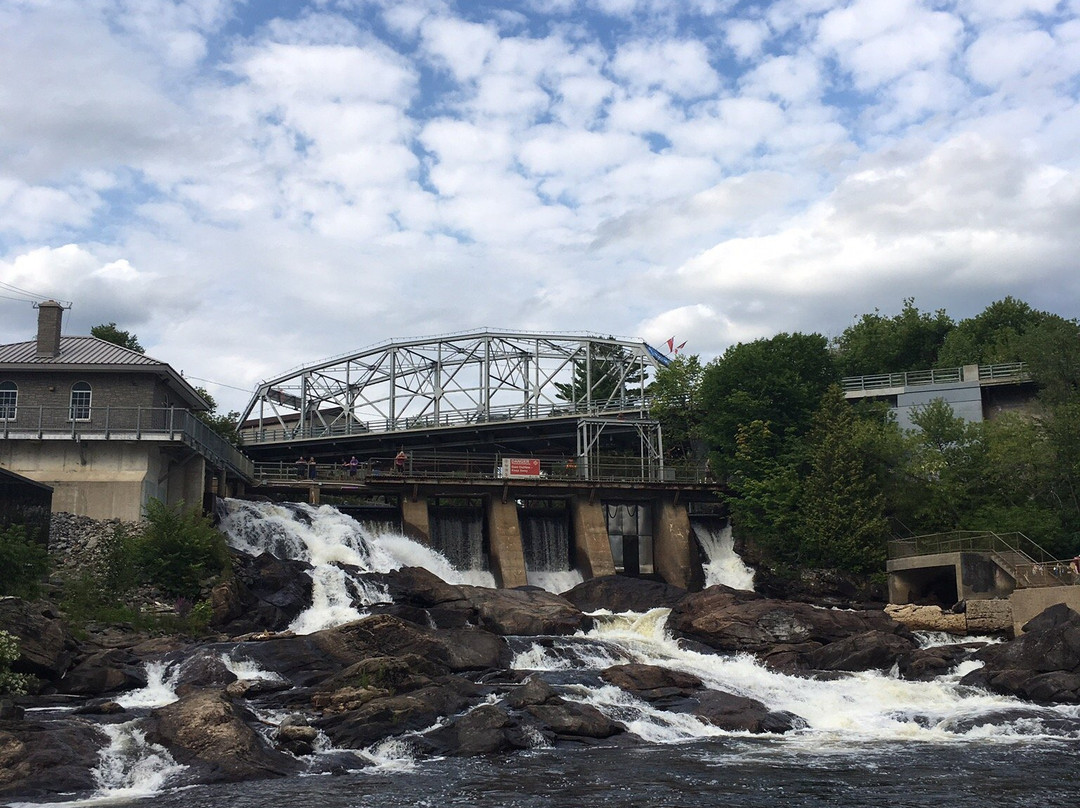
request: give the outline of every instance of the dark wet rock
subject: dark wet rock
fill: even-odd
[[[20,657],[10,666],[15,672],[30,674],[48,681],[57,681],[67,672],[78,652],[78,645],[65,625],[45,602],[31,603],[16,597],[0,597],[0,627],[20,640]]]
[[[92,699],[80,707],[75,709],[73,713],[77,715],[119,715],[127,712],[126,708],[114,701],[106,698],[100,698],[98,699]]]
[[[331,691],[346,687],[357,688],[379,688],[395,693],[406,692],[430,685],[433,679],[445,673],[446,668],[414,654],[407,654],[397,657],[369,657],[347,667],[324,683],[323,690]]]
[[[225,690],[227,697],[234,698],[253,699],[265,695],[289,690],[293,685],[284,679],[254,678],[252,679],[239,679],[226,685]]]
[[[166,747],[178,762],[192,767],[195,778],[201,782],[228,782],[279,776],[294,773],[298,770],[294,760],[270,748],[252,726],[257,721],[250,712],[232,702],[219,690],[206,690],[192,693],[171,704],[154,710],[147,722],[147,740]]]
[[[389,694],[371,699],[356,708],[328,714],[317,721],[316,726],[323,730],[336,746],[357,749],[364,748],[384,738],[429,727],[440,718],[460,713],[481,697],[481,691],[477,686],[458,677],[446,676],[428,687],[398,695]]]
[[[281,722],[274,735],[275,743],[278,748],[297,756],[310,755],[314,750],[314,744],[318,736],[318,730],[307,723],[306,717],[294,714]]]
[[[896,664],[900,656],[912,652],[916,647],[915,642],[908,637],[876,630],[871,630],[829,643],[807,653],[804,658],[806,666],[815,670],[844,671],[887,670]]]
[[[0,797],[31,797],[90,791],[97,785],[92,772],[98,761],[98,753],[105,743],[104,735],[92,725],[84,721],[36,722],[26,720],[17,722],[0,722]]]
[[[657,666],[636,663],[609,667],[601,673],[601,678],[605,681],[649,701],[656,701],[677,694],[683,695],[702,688],[703,684],[702,680],[694,675]]]
[[[283,630],[311,604],[311,580],[309,575],[310,565],[300,561],[281,560],[266,552],[256,557],[243,553],[233,552],[233,578],[213,588],[210,599],[213,612],[212,625],[226,633],[234,635],[263,630]]]
[[[643,612],[660,607],[671,608],[686,595],[686,590],[662,582],[620,575],[613,575],[590,579],[560,595],[583,612],[593,612],[605,609],[616,613],[629,611]]]
[[[866,576],[860,576],[830,569],[797,568],[789,574],[779,575],[764,565],[756,571],[755,589],[767,598],[804,602],[830,607],[869,609],[882,609],[888,600],[886,588],[883,584],[870,581]]]
[[[0,699],[0,721],[17,721],[22,719],[24,715],[24,710],[11,699]]]
[[[587,623],[587,619],[581,611],[567,600],[537,588],[507,590],[468,586],[459,587],[477,612],[477,617],[480,628],[505,636],[565,635],[575,633]]]
[[[513,751],[531,747],[533,737],[519,720],[512,717],[502,708],[496,705],[482,705],[455,719],[448,724],[424,735],[418,742],[422,750],[429,754],[448,756],[469,756]]]
[[[475,629],[440,630],[437,635],[444,645],[448,656],[447,663],[452,671],[490,671],[509,668],[512,658],[509,646],[503,637],[486,631]]]
[[[92,654],[69,671],[57,685],[59,692],[73,695],[96,696],[141,688],[148,684],[143,662],[127,650],[117,648]]]
[[[554,688],[539,676],[533,675],[526,682],[510,693],[506,700],[507,705],[515,709],[521,709],[528,706],[561,700]]]
[[[810,642],[825,645],[854,635],[872,631],[906,636],[907,630],[880,611],[850,611],[818,608],[804,603],[766,599],[752,593],[716,586],[686,597],[675,606],[668,619],[668,628],[675,635],[703,643],[715,649],[769,654],[777,645],[794,646]]]
[[[1022,635],[1005,643],[987,646],[976,653],[975,657],[984,661],[984,667],[964,677],[962,684],[985,687],[997,692],[1049,703],[1080,703],[1080,615],[1064,604],[1057,604],[1043,611],[1024,626]]]
[[[730,731],[744,731],[754,733],[783,733],[804,725],[805,721],[791,713],[770,711],[761,701],[717,690],[701,690],[673,711],[690,713],[716,727]]]
[[[553,732],[558,740],[571,740],[582,738],[604,739],[626,732],[625,726],[606,717],[597,708],[587,705],[560,700],[549,701],[542,704],[528,705],[524,710],[543,725],[543,727]]]
[[[978,650],[986,645],[983,641],[976,643],[961,643],[914,650],[901,655],[898,661],[898,668],[901,678],[918,681],[929,681],[949,671],[970,657]]]
[[[176,685],[176,692],[181,696],[194,690],[210,688],[222,688],[236,681],[238,677],[227,667],[221,655],[207,649],[186,657],[181,661],[173,679]]]

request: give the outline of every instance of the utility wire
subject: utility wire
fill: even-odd
[[[242,388],[222,383],[216,381],[188,375],[184,375],[184,379],[191,380],[200,381],[226,388],[248,393],[253,392],[248,388]]]

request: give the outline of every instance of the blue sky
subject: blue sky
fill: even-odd
[[[206,383],[222,404],[241,408],[256,382],[297,365],[390,339],[487,327],[598,332],[664,343],[672,334],[707,359],[736,342],[798,329],[835,336],[863,312],[895,313],[908,296],[921,308],[969,317],[1007,294],[1070,318],[1078,315],[1080,0],[778,0],[772,3],[725,0],[524,0],[519,3],[363,0],[8,0],[0,5],[0,282],[74,302],[64,331],[77,334],[108,320],[137,333],[148,352]],[[26,339],[34,330],[34,310],[0,290],[0,342]]]

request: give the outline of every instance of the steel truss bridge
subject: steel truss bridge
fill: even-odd
[[[285,459],[290,452],[386,451],[397,445],[423,449],[496,445],[502,450],[534,452],[540,447],[572,457],[587,468],[600,462],[599,455],[615,446],[640,458],[645,478],[659,478],[663,468],[663,443],[659,424],[648,416],[646,389],[650,374],[670,361],[648,343],[598,336],[485,330],[430,338],[395,341],[294,370],[261,384],[241,417],[245,451],[260,459]]]

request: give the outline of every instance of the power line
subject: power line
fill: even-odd
[[[248,388],[242,388],[222,383],[216,381],[188,375],[184,374],[184,378],[188,380],[202,381],[203,382],[238,391],[248,393],[253,392]]]

